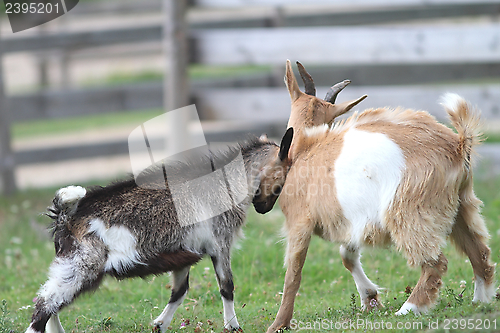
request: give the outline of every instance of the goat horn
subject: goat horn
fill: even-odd
[[[327,93],[324,100],[330,103],[335,104],[335,101],[339,92],[343,90],[347,85],[351,83],[351,81],[349,80],[345,80],[343,81],[338,83],[331,87]]]
[[[305,87],[305,93],[309,95],[314,96],[316,95],[316,91],[314,82],[311,76],[306,70],[304,66],[298,61],[296,63],[301,77],[304,83]]]

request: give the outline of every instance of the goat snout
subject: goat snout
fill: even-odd
[[[254,198],[253,203],[255,209],[258,213],[263,214],[264,214],[268,212],[273,208],[276,201],[278,197],[278,195],[273,195],[268,197],[264,200],[258,200],[258,198]]]
[[[273,207],[283,188],[283,185],[274,185],[271,191],[267,194],[265,190],[259,188],[253,200],[253,204],[257,213],[264,214],[270,211]]]

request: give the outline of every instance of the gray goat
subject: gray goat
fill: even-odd
[[[157,188],[143,188],[133,177],[107,186],[87,190],[78,186],[70,186],[58,190],[48,214],[54,221],[52,226],[56,255],[50,267],[48,280],[40,289],[28,333],[42,332],[55,333],[65,332],[58,318],[59,311],[84,292],[96,289],[106,274],[121,279],[173,272],[173,287],[169,302],[163,311],[153,322],[155,331],[166,331],[176,310],[187,295],[190,266],[196,264],[205,254],[211,257],[222,297],[224,310],[224,329],[236,331],[241,329],[234,312],[233,293],[234,288],[230,260],[230,249],[244,222],[246,212],[252,202],[259,213],[265,213],[272,208],[284,182],[284,176],[291,164],[288,154],[294,131],[290,128],[284,136],[280,147],[263,137],[250,139],[224,152],[211,152],[207,155],[199,155],[189,162],[163,163],[163,170],[176,175],[178,180],[188,179],[188,174],[196,173],[197,165],[208,160],[213,167],[226,161],[237,152],[241,152],[247,179],[246,197],[226,212],[200,222],[184,225],[180,223],[169,185],[159,184]],[[205,194],[215,201],[221,189],[212,188]],[[157,181],[146,172],[143,176],[142,183],[153,183]],[[227,191],[228,183],[219,186]]]

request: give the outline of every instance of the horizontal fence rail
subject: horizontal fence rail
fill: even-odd
[[[235,13],[233,18],[229,17],[223,20],[212,21],[206,20],[202,22],[191,21],[191,28],[244,28],[277,27],[318,26],[345,26],[375,24],[385,24],[393,22],[403,22],[407,23],[416,20],[485,15],[496,17],[500,14],[500,5],[499,1],[485,2],[450,3],[442,2],[420,4],[404,3],[396,5],[371,3],[360,11],[360,7],[347,7],[335,6],[336,1],[329,1],[328,6],[312,13],[289,10],[284,7],[276,6],[274,11],[264,13],[258,17],[248,17]]]
[[[345,65],[359,64],[458,63],[497,62],[500,58],[500,23],[488,23],[486,24],[454,25],[424,25],[381,27],[334,27],[282,28],[270,29],[198,31],[194,32],[196,40],[198,62],[211,65],[268,64],[282,64],[284,59],[299,59],[305,63]]]
[[[115,45],[116,44],[131,43],[153,41],[160,41],[162,34],[162,30],[160,25],[155,25],[151,26],[102,30],[96,31],[72,32],[47,35],[37,35],[25,37],[4,39],[2,40],[4,53],[19,52],[28,52],[59,49],[75,49]]]
[[[456,5],[470,3],[472,2],[469,0],[337,0],[333,1],[329,0],[309,0],[306,5],[327,5],[341,8],[350,7],[357,7],[359,8],[375,6],[428,6],[448,4],[449,5]],[[275,6],[298,5],[303,5],[305,4],[303,0],[194,0],[194,3],[199,6],[212,7],[230,7],[253,6]],[[481,0],[477,3],[498,3],[498,0]]]
[[[158,82],[103,89],[76,90],[42,93],[30,96],[11,97],[10,105],[16,112],[12,114],[13,121],[56,118],[132,110],[161,108],[163,101],[162,84]],[[484,119],[495,119],[500,117],[500,84],[452,85],[441,85],[376,86],[349,86],[340,95],[339,100],[354,99],[366,93],[369,97],[360,104],[360,108],[368,108],[385,106],[394,107],[403,107],[429,111],[440,119],[446,118],[438,103],[440,96],[447,92],[454,92],[475,103],[482,112]],[[195,89],[193,93],[201,118],[207,120],[222,120],[261,121],[265,122],[276,121],[286,123],[289,116],[290,108],[288,93],[284,87],[250,88],[210,88],[206,86]],[[323,97],[328,87],[318,87],[318,96]]]
[[[469,0],[337,0],[333,1],[329,0],[308,0],[306,3],[302,0],[192,0],[190,4],[196,7],[215,8],[238,8],[256,6],[272,6],[276,7],[304,5],[311,6],[321,6],[327,5],[339,9],[354,8],[362,8],[413,7],[427,7],[450,6],[457,7],[469,5],[495,5],[499,2],[495,0],[480,0],[472,2]],[[113,14],[131,14],[147,12],[156,12],[162,10],[162,5],[160,1],[154,0],[142,0],[141,2],[126,0],[117,0],[119,1],[89,2],[80,2],[76,8],[72,10],[72,14],[80,15]]]
[[[454,92],[475,103],[482,112],[483,119],[498,119],[500,115],[500,84],[493,85],[474,85],[468,86],[464,85],[454,86],[450,85],[434,86],[430,85],[414,86],[397,86],[359,87],[349,86],[339,95],[338,102],[355,99],[367,93],[368,97],[355,108],[358,110],[381,107],[401,107],[419,110],[426,110],[441,120],[446,120],[447,116],[439,103],[441,96],[448,92]],[[286,89],[280,88],[257,88],[253,89],[209,89],[200,91],[198,98],[204,109],[209,109],[214,113],[213,117],[217,119],[246,121],[253,120],[286,122],[290,114],[290,100]],[[317,96],[322,97],[326,95],[328,87],[317,87]],[[236,108],[239,113],[234,113]]]
[[[115,87],[108,87],[85,89],[80,89],[49,91],[44,91],[27,95],[13,95],[9,98],[11,109],[16,111],[11,114],[12,121],[23,121],[41,119],[55,119],[111,112],[158,108],[162,107],[163,86],[161,82],[155,83],[147,83],[130,85]]]
[[[429,57],[434,58],[442,51],[462,51],[460,46],[472,41],[476,50],[476,55],[485,51],[489,60],[499,55],[494,51],[499,24],[470,25],[453,27],[425,25],[412,27],[358,27],[354,28],[328,27],[330,25],[342,25],[365,24],[431,18],[415,9],[407,10],[390,8],[376,11],[294,14],[285,15],[279,19],[281,23],[269,23],[271,18],[258,19],[253,23],[254,19],[242,18],[223,21],[191,23],[192,33],[200,45],[196,44],[194,50],[201,52],[201,56],[189,56],[207,64],[232,64],[246,61],[252,63],[266,63],[265,57],[274,54],[268,62],[275,63],[277,58],[283,59],[283,54],[296,53],[300,45],[314,54],[305,57],[324,63],[334,62],[347,63],[345,56],[359,49],[359,54],[354,53],[354,62],[371,61],[382,62],[391,60],[380,56],[381,51],[386,51],[397,61],[405,57],[410,61],[424,60],[429,63]],[[4,53],[15,52],[26,52],[60,49],[75,50],[85,48],[107,46],[118,44],[160,41],[162,34],[161,24],[140,27],[107,29],[96,31],[82,31],[2,39]],[[456,7],[442,9],[442,13],[435,8],[423,9],[436,17],[467,15],[500,15],[500,2],[480,5],[467,4],[473,8],[465,8],[458,13]],[[218,49],[221,47],[229,52],[217,61]],[[368,52],[370,58],[360,58],[361,51]],[[471,49],[464,57],[474,59]],[[339,60],[331,59],[332,55],[340,52]],[[268,29],[274,26],[279,26],[283,29]],[[237,30],[216,29],[225,27]],[[245,27],[258,28],[238,30]],[[457,41],[456,36],[464,37]],[[263,37],[260,45],[259,35]],[[321,27],[310,27],[314,25],[321,25]],[[315,53],[313,47],[318,48]],[[277,53],[278,48],[283,50]]]
[[[109,157],[119,155],[125,155],[129,153],[128,142],[127,137],[122,140],[118,140],[96,143],[80,144],[76,145],[31,149],[21,149],[14,152],[14,157],[17,165],[23,165],[41,163],[50,163],[72,159],[92,158],[101,157]],[[265,133],[271,137],[280,137],[285,130],[286,124],[281,121],[281,124],[269,123],[248,123],[244,125],[225,122],[227,123],[209,124],[202,124],[203,132],[208,143],[215,142],[232,142],[245,139],[250,135],[260,135]],[[162,149],[165,144],[165,138],[151,138],[150,143],[158,149]]]

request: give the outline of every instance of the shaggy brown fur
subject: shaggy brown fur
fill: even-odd
[[[428,308],[437,298],[442,282],[441,278],[447,272],[447,264],[448,262],[444,255],[441,253],[436,261],[426,263],[422,265],[421,276],[416,286],[407,301],[421,308]]]
[[[427,310],[437,298],[442,276],[447,271],[447,261],[441,250],[450,235],[459,250],[469,257],[477,280],[474,301],[490,301],[492,293],[494,266],[489,259],[490,251],[486,243],[489,236],[479,210],[481,202],[473,193],[471,165],[474,145],[479,143],[481,137],[478,114],[460,96],[450,95],[444,105],[457,132],[439,123],[428,112],[400,109],[392,110],[387,108],[371,109],[354,115],[329,127],[335,117],[348,111],[356,102],[342,108],[300,92],[289,62],[285,78],[292,102],[292,107],[289,124],[294,126],[295,135],[291,150],[292,164],[279,202],[286,217],[285,227],[288,243],[285,262],[288,266],[281,306],[274,322],[268,329],[268,333],[290,325],[295,297],[300,285],[302,269],[312,234],[316,234],[329,241],[335,241],[352,248],[342,255],[343,264],[353,274],[364,306],[367,310],[380,305],[378,301],[377,288],[365,275],[359,261],[359,245],[386,245],[392,242],[406,257],[410,266],[421,266],[421,277],[408,300],[398,314],[404,314],[411,310],[417,313]],[[337,194],[335,174],[335,163],[342,152],[345,134],[353,128],[366,133],[380,133],[397,145],[404,158],[404,166],[401,170],[401,177],[387,209],[381,215],[381,221],[366,221],[358,244],[353,243],[353,225],[345,216]],[[309,92],[314,90],[309,83]]]

